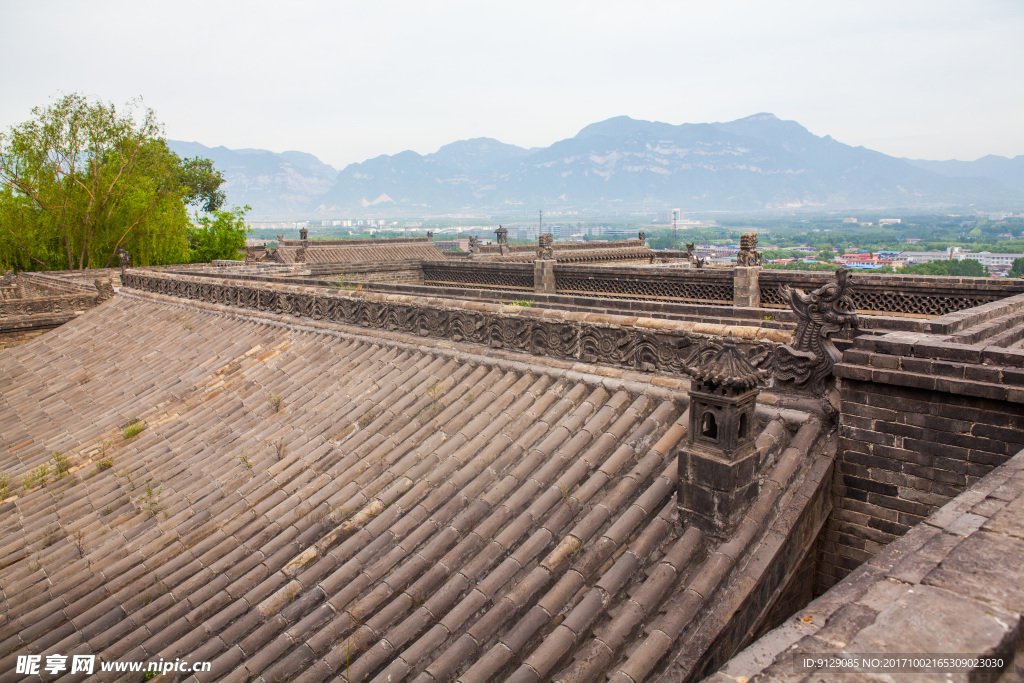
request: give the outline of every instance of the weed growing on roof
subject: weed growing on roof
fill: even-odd
[[[161,510],[158,497],[162,488],[159,484],[159,481],[154,482],[153,480],[147,478],[144,492],[140,498],[142,506],[149,517],[155,517]]]
[[[248,449],[244,449],[238,457],[238,459],[241,463],[247,469],[251,470],[253,466],[252,462],[248,456]]]
[[[138,418],[134,418],[120,428],[121,433],[124,439],[128,440],[136,436],[146,429],[148,425],[143,421]]]
[[[430,404],[419,412],[422,414],[429,411],[433,416],[436,416],[443,410],[444,406],[440,399],[443,392],[442,387],[436,382],[428,384],[425,388],[425,396],[430,400]]]
[[[287,446],[282,437],[278,441],[271,444],[275,450],[279,460],[283,460],[287,454]]]
[[[84,532],[81,530],[77,530],[73,535],[73,542],[75,546],[78,550],[81,558],[85,558],[84,545]]]
[[[100,472],[104,471],[113,467],[113,462],[111,457],[107,456],[100,459],[96,464],[97,471]]]
[[[2,500],[8,496],[10,492],[11,481],[9,475],[2,471],[0,471],[0,500]]]
[[[52,458],[54,462],[54,477],[56,481],[61,480],[70,469],[70,464],[67,456],[61,451],[52,452]]]
[[[267,402],[271,408],[272,412],[278,412],[286,406],[285,402],[281,396],[276,394],[274,394],[268,397]]]
[[[180,322],[182,328],[188,331],[192,331],[193,327],[189,320],[187,316],[182,316],[179,322]]]
[[[408,594],[414,608],[417,608],[421,606],[425,603],[427,598],[425,593],[421,587],[417,587],[409,591]]]
[[[25,490],[29,490],[37,486],[45,486],[49,473],[49,468],[48,463],[44,463],[29,472],[23,477],[22,484]]]
[[[516,300],[512,301],[510,305],[524,307],[532,307],[536,301],[530,300]]]
[[[103,510],[101,514],[102,516],[106,516],[112,513],[112,508],[108,507]]]
[[[383,410],[378,406],[376,406],[358,419],[357,426],[361,429],[365,428],[371,424],[380,414]]]
[[[570,489],[568,485],[564,484],[560,484],[557,488],[558,488],[561,499],[564,502],[568,502],[570,497]]]
[[[42,533],[42,542],[44,548],[49,547],[56,543],[60,538],[60,527],[56,524],[51,524],[46,527]]]
[[[350,282],[344,277],[336,281],[328,281],[329,286],[334,289],[354,291],[360,291],[363,285]]]

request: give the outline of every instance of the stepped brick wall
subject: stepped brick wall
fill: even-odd
[[[835,370],[841,381],[841,441],[837,459],[835,489],[837,508],[829,525],[822,569],[822,587],[831,585],[1024,447],[1024,323],[1024,295],[931,321],[930,326],[947,334],[897,332],[857,337]]]

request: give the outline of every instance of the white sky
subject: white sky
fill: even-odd
[[[1024,155],[1024,3],[1019,0],[815,0],[811,1],[571,0],[418,0],[193,2],[0,0],[0,130],[30,117],[30,109],[63,92],[79,91],[119,105],[139,94],[157,113],[169,138],[223,146],[306,151],[337,167],[409,148],[424,154],[455,140],[484,136],[523,146],[545,146],[575,134],[587,124],[621,114],[671,123],[726,121],[765,111],[799,122],[815,133],[898,156],[937,159]]]

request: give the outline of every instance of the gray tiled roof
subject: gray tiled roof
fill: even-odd
[[[342,331],[298,327],[123,294],[49,334],[0,354],[0,469],[17,481],[64,450],[72,468],[62,479],[16,493],[0,507],[0,681],[12,676],[15,656],[29,652],[101,654],[105,660],[211,660],[209,679],[324,680],[339,675],[352,680],[589,680],[618,671],[649,671],[677,642],[685,625],[724,576],[721,558],[696,529],[682,529],[674,516],[675,446],[685,436],[685,395],[658,388],[619,388],[596,377],[474,355],[462,347],[434,348],[415,338],[396,344]],[[778,418],[768,424],[757,444],[763,453],[781,451],[792,437]],[[118,428],[136,417],[148,426],[128,441]],[[267,401],[274,395],[283,400],[277,413]],[[114,466],[99,472],[104,457]]]

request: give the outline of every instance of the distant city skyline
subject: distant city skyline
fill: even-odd
[[[77,91],[119,105],[138,95],[156,112],[169,138],[216,146],[305,151],[336,167],[410,149],[424,155],[457,140],[485,136],[523,147],[542,147],[572,136],[588,124],[619,115],[674,124],[730,121],[764,111],[798,122],[816,134],[899,157],[972,160],[990,153],[1010,157],[1024,153],[1024,89],[1020,86],[1024,55],[1024,6],[1017,0],[827,3],[798,1],[704,3],[650,0],[634,5],[605,1],[481,3],[464,0],[374,2],[180,2],[169,5],[108,0],[86,3],[59,0],[45,3],[7,3],[0,7],[0,56],[8,66],[0,83],[0,129],[5,130],[60,94]]]

